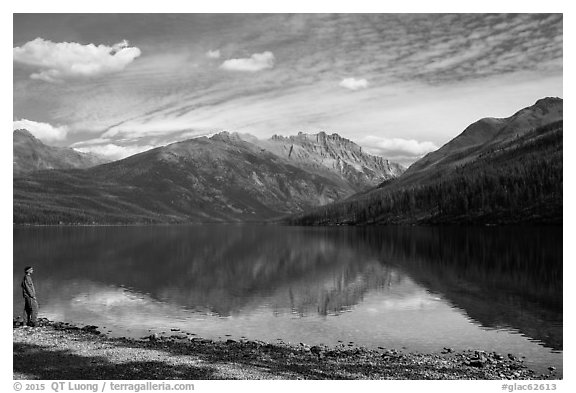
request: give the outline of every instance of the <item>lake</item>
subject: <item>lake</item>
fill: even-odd
[[[552,365],[562,374],[563,323],[562,306],[562,227],[288,227],[268,225],[215,224],[180,226],[77,227],[14,227],[14,316],[24,315],[20,286],[24,265],[35,266],[34,280],[40,302],[40,316],[53,320],[96,325],[111,335],[139,337],[176,329],[213,339],[242,338],[298,343],[334,345],[340,343],[421,352],[439,352],[445,347],[456,349],[478,349],[526,357],[525,363],[541,373]]]

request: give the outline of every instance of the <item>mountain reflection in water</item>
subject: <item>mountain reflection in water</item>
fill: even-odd
[[[378,310],[401,309],[417,311],[436,298],[464,312],[475,323],[487,329],[513,329],[553,350],[562,350],[562,228],[445,228],[439,227],[311,228],[246,225],[195,225],[190,226],[118,227],[56,227],[14,228],[14,315],[21,315],[22,303],[19,285],[24,265],[37,266],[35,280],[43,311],[71,319],[84,317],[89,312],[141,321],[155,314],[177,318],[183,313],[229,317],[248,315],[266,310],[277,315],[326,318],[352,310],[373,294],[379,294]],[[78,315],[69,308],[72,301],[78,302]]]

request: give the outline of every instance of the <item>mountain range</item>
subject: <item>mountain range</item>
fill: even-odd
[[[154,149],[117,161],[102,164],[101,159],[69,149],[46,146],[27,131],[14,131],[14,223],[158,223],[279,220],[285,223],[304,225],[452,223],[498,224],[527,222],[542,223],[562,223],[562,199],[563,101],[559,98],[545,98],[507,118],[484,118],[470,125],[459,135],[437,150],[426,155],[406,169],[384,158],[368,154],[353,142],[337,135],[300,133],[287,137],[276,135],[267,140],[260,140],[250,135],[225,132],[175,143]]]
[[[196,138],[153,149],[121,160],[87,168],[41,170],[20,174],[14,178],[14,223],[144,223],[234,221],[259,221],[297,212],[343,199],[401,174],[405,168],[385,159],[367,154],[352,142],[335,134],[329,135],[322,132],[315,135],[300,134],[295,137],[284,138],[276,136],[267,141],[260,141],[250,135],[222,132],[211,137]],[[37,154],[31,144],[31,149],[21,156]],[[22,161],[19,151],[15,151],[15,161]]]
[[[405,168],[399,164],[391,162],[384,158],[365,153],[360,146],[351,141],[336,134],[329,135],[324,132],[316,134],[307,134],[300,132],[295,136],[284,137],[277,134],[267,140],[260,140],[248,135],[239,136],[275,154],[288,160],[296,165],[309,170],[327,170],[336,174],[346,180],[352,188],[361,190],[378,184],[386,180],[397,177],[403,173]]]
[[[35,137],[28,131],[22,129],[13,131],[13,174],[14,176],[39,170],[50,169],[62,169],[87,168],[108,162],[110,160],[88,153],[82,153],[70,148],[55,147],[46,145],[41,141]]]
[[[485,155],[501,149],[504,145],[519,144],[525,135],[539,127],[563,120],[563,109],[562,100],[558,98],[544,98],[536,102],[533,106],[522,109],[510,117],[501,119],[497,118],[484,118],[470,125],[459,135],[437,150],[428,154],[413,164],[406,172],[402,180],[420,178],[419,174],[430,174],[430,172],[446,172],[457,167],[473,162]]]
[[[563,155],[563,100],[559,98],[545,98],[507,118],[487,118],[479,120],[468,127],[459,135],[437,150],[428,154],[410,166],[401,176],[384,182],[377,187],[339,202],[288,218],[286,222],[303,225],[414,224],[464,223],[485,224],[536,223],[562,223]]]

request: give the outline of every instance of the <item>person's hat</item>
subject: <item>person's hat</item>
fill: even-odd
[[[34,267],[30,266],[27,266],[24,268],[24,272],[27,273]]]

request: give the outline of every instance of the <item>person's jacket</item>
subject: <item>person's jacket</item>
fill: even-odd
[[[23,296],[26,297],[34,298],[36,297],[35,290],[31,276],[27,274],[24,277],[21,284],[22,288]]]

